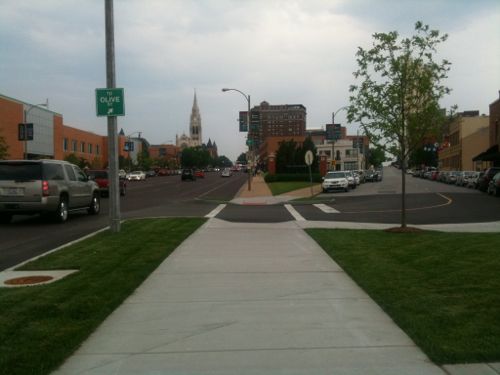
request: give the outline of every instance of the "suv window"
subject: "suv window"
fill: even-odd
[[[70,181],[75,181],[77,180],[75,174],[75,173],[71,165],[64,165],[64,170],[65,168],[66,174],[67,174]]]
[[[73,166],[76,176],[78,181],[83,182],[89,181],[87,176],[81,169],[75,166]]]
[[[64,175],[62,166],[59,164],[49,163],[45,163],[44,166],[43,170],[44,174],[44,179],[47,180],[64,180]]]
[[[30,181],[31,180],[40,180],[42,175],[41,170],[41,165],[38,163],[0,163],[0,180]]]

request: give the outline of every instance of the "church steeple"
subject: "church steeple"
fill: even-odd
[[[194,93],[194,97],[191,115],[190,120],[190,137],[193,142],[193,145],[198,146],[202,145],[202,136],[201,121],[201,117],[197,101],[196,90]]]

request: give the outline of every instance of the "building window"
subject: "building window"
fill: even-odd
[[[100,149],[99,145],[96,145],[96,155],[99,155],[100,153]]]
[[[63,138],[63,150],[64,152],[68,151],[68,140],[67,138]]]
[[[77,150],[77,142],[76,140],[72,140],[72,152],[76,152]]]
[[[88,153],[91,154],[93,153],[93,146],[90,142],[88,145]]]
[[[80,147],[80,151],[81,153],[85,153],[85,143],[83,142],[81,142]]]

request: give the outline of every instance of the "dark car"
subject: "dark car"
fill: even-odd
[[[183,169],[181,173],[181,180],[183,181],[188,180],[195,181],[196,179],[195,173],[193,169]]]
[[[377,181],[378,177],[375,171],[373,170],[366,170],[365,173],[365,181],[368,182],[373,182]]]
[[[489,183],[492,179],[494,175],[500,172],[500,167],[491,167],[486,170],[483,176],[481,176],[478,180],[478,189],[484,192],[486,192],[488,188]]]
[[[487,194],[492,194],[496,196],[500,196],[500,172],[498,172],[498,173],[494,175],[492,179],[490,180],[487,191],[489,193]]]
[[[98,185],[102,196],[109,196],[109,181],[108,170],[87,170],[86,173],[88,175],[89,179],[95,181]],[[125,197],[126,191],[126,180],[121,178],[120,177],[119,182],[120,195]]]

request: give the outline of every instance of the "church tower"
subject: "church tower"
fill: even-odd
[[[197,101],[196,92],[195,90],[194,96],[194,100],[191,114],[190,119],[190,128],[189,126],[190,133],[190,137],[192,142],[192,146],[202,146],[202,137],[201,118],[200,113]]]

